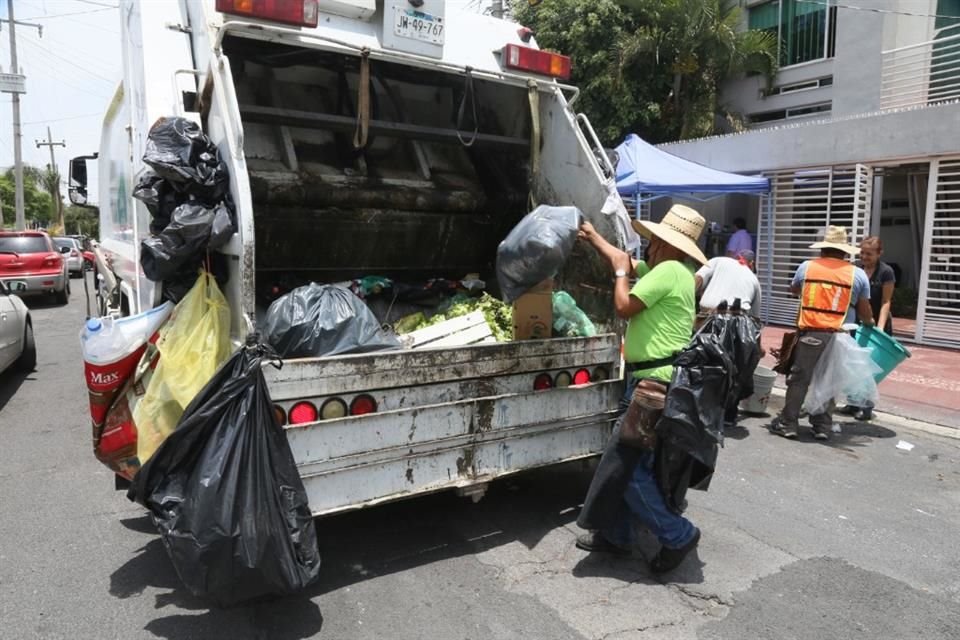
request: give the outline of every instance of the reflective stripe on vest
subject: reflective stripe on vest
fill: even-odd
[[[801,303],[798,320],[799,329],[840,330],[843,324],[852,300],[852,290],[855,277],[855,266],[843,260],[832,258],[821,258],[810,261],[807,267],[801,293]]]

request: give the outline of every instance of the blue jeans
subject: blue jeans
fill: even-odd
[[[668,548],[679,548],[690,542],[696,531],[694,525],[684,517],[673,512],[667,507],[653,471],[654,467],[654,452],[642,452],[625,491],[622,506],[617,517],[618,522],[612,527],[601,532],[606,539],[621,546],[632,546],[636,541],[635,521],[639,521],[656,536],[662,545]],[[630,375],[626,382],[625,393],[620,405],[621,415],[630,402],[637,380]]]

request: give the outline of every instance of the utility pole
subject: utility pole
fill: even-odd
[[[14,14],[14,0],[8,0],[8,21],[10,28],[11,63],[11,75],[18,77],[13,79],[15,84],[19,81],[19,87],[6,87],[3,91],[12,93],[13,127],[14,133],[15,187],[15,230],[24,230],[26,225],[25,220],[23,181],[22,155],[21,151],[22,135],[20,117],[20,94],[25,92],[23,84],[24,79],[21,75],[17,60],[16,34],[15,32],[17,23]],[[37,27],[42,37],[42,28],[38,25],[27,25]]]
[[[43,142],[39,140],[35,141],[38,149],[43,146],[48,146],[50,154],[50,161],[49,170],[52,175],[56,175],[57,180],[52,191],[51,196],[54,200],[56,207],[58,223],[63,233],[66,233],[64,222],[62,199],[60,193],[60,185],[59,174],[55,160],[54,151],[54,146],[66,147],[65,141],[54,142],[52,138],[50,127],[48,125],[47,129],[48,135],[47,142]]]

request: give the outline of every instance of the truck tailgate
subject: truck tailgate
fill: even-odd
[[[307,401],[319,407],[325,400],[363,394],[374,397],[380,410],[374,413],[287,426],[287,435],[316,516],[448,488],[468,489],[509,473],[598,454],[607,440],[621,390],[618,375],[620,338],[612,334],[588,338],[573,338],[480,345],[450,349],[429,349],[286,361],[281,370],[265,368],[272,399],[280,409],[288,410],[293,403]],[[533,382],[537,376],[581,369],[592,371],[593,383],[534,391]]]

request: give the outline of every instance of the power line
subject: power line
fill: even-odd
[[[103,112],[92,113],[58,118],[25,122],[21,124],[25,126],[28,125],[44,124],[65,121],[86,118],[99,116],[103,116]]]
[[[75,0],[77,1],[86,4],[97,6],[106,7],[116,9],[120,6],[111,4],[100,2],[93,0]]]
[[[826,7],[835,7],[844,9],[884,14],[900,15],[916,17],[939,18],[955,19],[960,18],[960,15],[948,15],[924,13],[858,6],[835,3],[829,0],[796,0],[797,2],[818,5]]]
[[[90,14],[109,11],[117,8],[115,7],[111,8],[107,8],[88,10],[61,14],[45,15],[28,18],[23,19],[26,20],[40,20],[66,17]]]
[[[50,50],[28,37],[24,39],[25,41],[52,56],[92,76],[114,85],[115,80],[107,78],[88,69]]]

